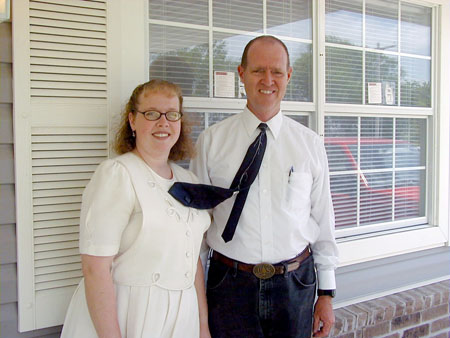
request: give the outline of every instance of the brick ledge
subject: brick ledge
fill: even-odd
[[[449,305],[450,279],[440,282],[405,291],[363,302],[335,309],[336,321],[329,337],[348,338],[383,337],[396,338],[405,337],[449,337],[450,327]]]

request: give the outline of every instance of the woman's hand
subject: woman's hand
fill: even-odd
[[[89,311],[92,321],[98,334],[99,338],[121,338],[120,328],[118,323],[116,301],[114,286],[111,274],[111,267],[114,256],[105,257],[86,255],[81,254],[84,279],[86,294],[86,298]]]
[[[209,326],[207,324],[206,327],[205,327],[201,325],[200,326],[200,338],[211,338],[211,335],[209,330]]]
[[[211,338],[208,323],[208,313],[206,296],[205,287],[205,281],[204,277],[203,266],[200,258],[198,259],[197,270],[194,285],[195,285],[197,296],[199,309],[200,331],[200,338]]]

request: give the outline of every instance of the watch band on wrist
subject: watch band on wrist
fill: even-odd
[[[329,296],[333,298],[334,298],[336,294],[336,290],[334,289],[318,289],[317,291],[317,295],[320,296]]]

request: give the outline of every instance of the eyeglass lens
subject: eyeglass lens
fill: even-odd
[[[181,118],[182,114],[179,112],[175,111],[171,111],[164,113],[162,113],[158,111],[146,111],[148,112],[143,112],[144,116],[147,120],[154,121],[160,119],[162,115],[164,115],[168,121],[174,122],[179,120]]]

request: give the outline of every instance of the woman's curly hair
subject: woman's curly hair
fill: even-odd
[[[136,141],[129,123],[129,113],[136,115],[140,97],[142,94],[147,95],[154,93],[163,93],[169,96],[176,96],[179,100],[180,111],[182,112],[183,99],[181,90],[179,86],[173,83],[164,80],[156,79],[142,84],[136,87],[131,95],[129,100],[121,117],[118,132],[115,138],[114,149],[119,155],[134,150],[136,146]],[[179,138],[170,151],[169,160],[177,161],[191,158],[194,154],[194,147],[190,136],[191,128],[190,124],[184,113],[181,119],[181,128]]]

